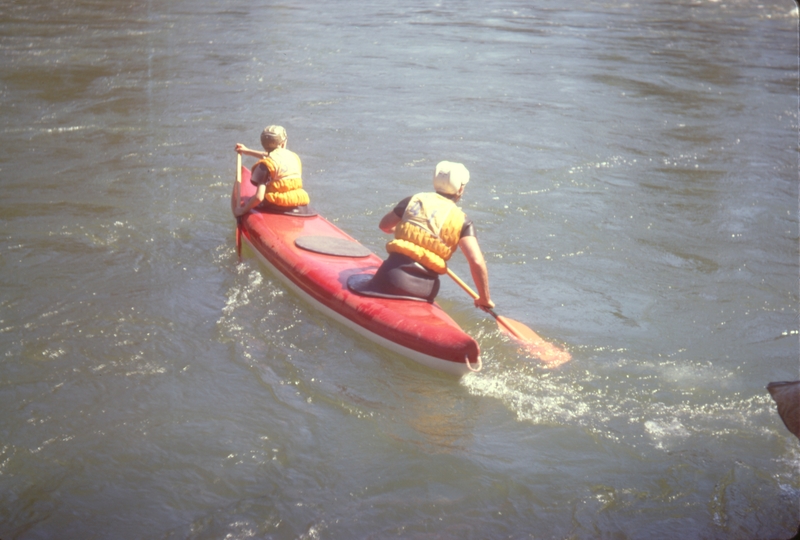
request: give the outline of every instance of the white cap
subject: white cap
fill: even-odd
[[[281,126],[277,125],[270,125],[263,130],[260,138],[263,148],[268,151],[278,147],[285,141],[287,137],[285,129]]]
[[[436,165],[433,182],[435,190],[440,193],[451,195],[456,194],[462,186],[469,182],[469,173],[466,167],[460,163],[446,161],[442,161]]]

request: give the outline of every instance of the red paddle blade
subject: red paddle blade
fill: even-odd
[[[549,367],[554,368],[571,360],[571,355],[565,350],[560,348],[553,344],[546,341],[537,334],[532,329],[517,321],[501,316],[496,316],[500,329],[510,337],[519,343],[522,347],[524,351],[542,361]]]

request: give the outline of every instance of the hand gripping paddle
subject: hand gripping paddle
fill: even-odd
[[[549,367],[553,368],[569,361],[571,357],[569,352],[543,339],[531,329],[520,322],[498,315],[492,310],[487,308],[486,311],[494,317],[502,331],[521,345],[526,352],[542,361]],[[447,274],[475,300],[480,296],[475,292],[448,267]]]

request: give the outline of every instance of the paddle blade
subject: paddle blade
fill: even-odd
[[[549,367],[554,368],[571,360],[571,355],[565,350],[553,344],[546,341],[527,326],[517,321],[501,316],[496,316],[500,329],[507,335],[513,339],[522,346],[522,350],[544,362]]]

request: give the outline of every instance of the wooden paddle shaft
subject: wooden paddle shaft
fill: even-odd
[[[235,208],[241,207],[241,165],[242,161],[241,154],[237,151],[236,170],[235,199]],[[241,236],[242,232],[241,227],[241,218],[236,218],[236,249],[239,262],[242,260],[242,243]]]
[[[474,299],[477,300],[480,296],[472,289],[462,280],[449,268],[447,268],[447,274],[460,286]],[[483,308],[494,317],[499,320],[498,315],[491,309],[487,307]],[[514,331],[510,329],[512,332]]]
[[[546,341],[534,331],[525,325],[517,321],[498,315],[491,309],[484,308],[487,312],[493,316],[502,330],[509,335],[525,346],[532,354],[551,366],[557,366],[571,359],[571,355],[566,351],[561,349]],[[478,294],[448,268],[447,273],[453,280],[475,299],[479,298]]]
[[[242,159],[241,154],[237,151],[236,170],[236,200],[237,208],[241,203],[241,175]]]
[[[474,299],[477,300],[480,296],[473,290],[462,280],[449,268],[447,268],[447,274],[460,286]],[[489,313],[502,324],[509,329],[512,333],[516,333],[513,329],[504,324],[497,314],[490,308],[486,307],[485,310]]]
[[[526,338],[515,326],[522,324],[515,321],[513,325],[510,320],[498,315],[491,308],[485,308],[486,311],[493,316],[498,323],[509,333],[519,339],[525,340]],[[474,299],[478,299],[479,295],[473,290],[449,268],[447,268],[447,274]],[[536,341],[543,341],[541,337],[528,328],[530,336],[535,338]]]
[[[474,298],[472,299],[478,299],[479,295],[473,290],[462,280],[449,268],[447,268],[447,274],[460,286],[469,294]]]

